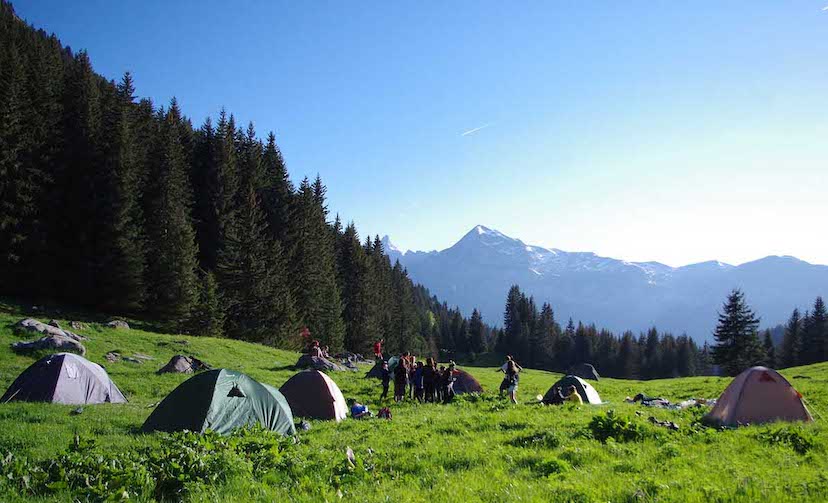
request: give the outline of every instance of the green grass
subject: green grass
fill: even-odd
[[[271,460],[238,470],[232,452],[210,457],[221,476],[215,482],[190,484],[184,498],[195,501],[580,501],[824,501],[828,499],[828,432],[820,420],[812,425],[775,425],[719,430],[698,426],[701,410],[670,411],[625,404],[623,398],[641,392],[678,401],[691,397],[717,397],[730,380],[710,377],[659,380],[646,382],[604,379],[595,384],[607,406],[545,407],[528,403],[548,389],[558,375],[529,369],[521,378],[518,406],[496,396],[501,374],[492,367],[465,367],[481,381],[487,393],[448,405],[392,404],[393,421],[373,420],[335,423],[313,421],[311,430],[299,433],[299,444],[280,440]],[[135,433],[152,408],[187,376],[154,374],[174,353],[192,354],[213,366],[239,370],[277,387],[290,377],[297,354],[236,341],[160,334],[136,329],[126,331],[103,328],[102,323],[88,323],[87,358],[103,365],[131,402],[127,404],[86,406],[82,415],[69,415],[75,407],[15,402],[0,405],[0,453],[44,463],[65,453],[75,438],[94,441],[103,467],[108,457],[133,452],[156,453],[188,439]],[[8,344],[21,338],[9,326],[28,314],[14,306],[0,306],[0,385],[4,390],[35,358],[13,354]],[[783,374],[807,397],[813,412],[828,413],[828,363],[785,370]],[[347,397],[357,397],[375,411],[380,407],[378,382],[345,372],[331,375]],[[47,500],[95,499],[88,490],[56,487],[36,497]],[[148,363],[106,362],[103,355],[114,349],[127,356],[139,352],[156,358]],[[33,496],[13,488],[14,481],[0,482],[0,501],[29,501]],[[648,416],[679,423],[677,433],[650,424]],[[345,452],[350,446],[357,456],[356,468],[347,466]],[[598,423],[617,438],[599,440]],[[153,493],[131,494],[132,499],[151,500]],[[77,313],[59,317],[88,321]],[[37,317],[45,322],[52,316],[39,312]],[[257,432],[255,439],[271,435]]]

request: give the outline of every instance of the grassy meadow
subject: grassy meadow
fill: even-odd
[[[108,329],[88,315],[24,310],[14,305],[0,305],[0,384],[4,390],[36,358],[13,354],[8,345],[25,337],[12,332],[11,324],[28,315],[45,322],[54,317],[65,324],[71,319],[87,322],[87,358],[105,366],[130,403],[85,406],[81,414],[73,414],[74,406],[27,403],[0,404],[0,501],[172,500],[207,501],[571,501],[575,502],[690,501],[828,501],[828,431],[821,419],[810,425],[782,424],[721,430],[699,425],[704,409],[672,411],[625,404],[622,400],[641,391],[677,402],[687,398],[716,398],[730,379],[701,377],[643,382],[605,379],[593,384],[608,405],[547,407],[535,404],[535,396],[544,393],[559,375],[530,369],[522,375],[517,406],[496,395],[501,376],[494,367],[463,367],[479,379],[487,392],[480,396],[460,398],[451,404],[390,404],[394,420],[345,421],[339,424],[311,420],[312,429],[298,433],[298,442],[257,431],[234,441],[191,435],[141,434],[136,432],[155,405],[188,376],[154,373],[176,353],[192,355],[215,367],[231,368],[278,387],[290,377],[298,354],[235,341],[162,334],[143,330],[136,322],[131,330]],[[782,371],[807,399],[814,415],[828,414],[828,363]],[[381,406],[379,381],[363,379],[363,373],[342,372],[331,375],[347,397],[357,397],[375,411]],[[156,359],[142,364],[127,362],[107,363],[103,356],[111,350],[128,357],[138,352]],[[677,422],[678,432],[651,424],[648,417]],[[146,475],[162,466],[170,491],[160,491],[162,477]],[[357,458],[353,465],[346,460],[349,446]],[[186,449],[191,458],[174,456]]]

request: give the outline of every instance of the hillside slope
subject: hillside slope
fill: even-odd
[[[527,501],[821,501],[828,497],[827,460],[828,432],[820,422],[809,426],[762,426],[722,432],[693,425],[702,412],[646,409],[623,403],[623,398],[642,391],[676,401],[690,397],[716,397],[730,380],[702,377],[644,382],[604,379],[595,384],[607,406],[545,407],[523,403],[513,406],[494,394],[501,375],[492,367],[466,368],[482,382],[487,394],[446,405],[391,404],[394,420],[347,421],[338,425],[313,421],[311,431],[300,432],[298,445],[286,445],[279,464],[263,472],[230,474],[226,481],[197,485],[184,498],[199,501],[221,500],[230,501],[335,501],[339,499],[361,501],[501,501],[506,498]],[[44,461],[64,452],[75,437],[95,440],[102,455],[163,447],[168,437],[135,433],[153,406],[187,376],[154,374],[176,352],[194,355],[214,366],[237,369],[277,387],[290,377],[297,354],[237,341],[110,329],[91,322],[87,331],[89,359],[105,365],[111,376],[129,398],[129,404],[86,406],[81,415],[70,415],[74,407],[45,404],[11,403],[0,405],[0,451]],[[0,312],[0,385],[4,389],[34,358],[12,354],[8,344],[21,338],[11,332],[10,324],[29,314],[5,305]],[[783,371],[817,412],[828,411],[828,363]],[[345,395],[361,398],[375,411],[380,407],[378,381],[364,379],[361,372],[332,374]],[[521,380],[519,398],[528,403],[554,383],[557,375],[528,369]],[[602,443],[594,437],[602,432],[588,426],[595,416],[606,420],[610,408],[631,423],[614,422],[619,440]],[[126,355],[141,353],[156,358],[144,364],[105,361],[104,354],[115,349]],[[0,483],[0,497],[3,501],[30,500],[5,482]],[[676,433],[648,424],[649,416],[678,423],[681,429]],[[67,500],[71,492],[58,487],[45,499]],[[352,447],[358,461],[356,467],[346,467],[345,450]],[[621,441],[625,427],[639,432],[627,442]],[[53,313],[38,312],[45,322]],[[795,439],[806,439],[804,449]]]

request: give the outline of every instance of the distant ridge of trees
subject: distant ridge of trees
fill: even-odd
[[[390,352],[406,350],[435,355],[439,346],[454,351],[480,350],[491,329],[481,323],[479,314],[468,319],[412,282],[400,264],[391,264],[378,237],[361,239],[352,222],[344,226],[338,215],[331,218],[326,205],[326,188],[319,177],[293,185],[273,133],[260,140],[252,124],[242,128],[227,111],[197,127],[182,114],[175,99],[163,108],[146,99],[136,100],[132,77],[127,73],[117,85],[95,73],[88,55],[62,46],[58,38],[24,24],[5,0],[0,0],[0,294],[60,300],[116,313],[141,315],[171,330],[202,335],[225,336],[285,347],[297,347],[302,326],[333,351],[346,349],[367,354],[373,342],[383,337]]]
[[[718,368],[718,372],[733,376],[755,364],[780,368],[828,361],[828,318],[822,297],[817,298],[811,311],[803,316],[795,309],[785,328],[781,343],[774,340],[774,331],[782,331],[782,327],[759,331],[759,320],[747,304],[744,293],[737,289],[731,293],[724,304],[714,336],[716,343],[710,347],[706,342],[701,348],[686,334],[678,336],[652,328],[637,336],[628,330],[619,336],[609,331],[569,319],[564,329],[556,320],[552,306],[545,303],[539,308],[532,297],[528,297],[515,285],[509,289],[505,306],[503,328],[495,334],[493,343],[495,350],[503,354],[513,354],[524,366],[564,372],[576,363],[592,363],[603,376],[631,379],[646,379],[710,375]]]

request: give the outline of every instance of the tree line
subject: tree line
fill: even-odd
[[[143,316],[170,330],[201,335],[225,336],[285,347],[298,346],[302,326],[331,349],[367,352],[373,342],[385,337],[387,350],[436,354],[438,347],[458,348],[477,347],[476,333],[491,331],[477,318],[468,319],[412,282],[404,268],[390,262],[378,237],[361,239],[354,225],[328,213],[325,186],[317,175],[294,186],[273,133],[260,140],[252,123],[243,128],[223,109],[215,121],[208,117],[198,128],[183,115],[175,99],[161,108],[148,99],[137,99],[130,73],[117,84],[95,73],[87,53],[62,46],[58,38],[24,24],[5,0],[0,2],[0,290],[4,295],[65,301],[113,313]]]
[[[538,307],[533,298],[526,296],[516,284],[508,292],[505,308],[503,329],[495,333],[491,343],[500,354],[511,354],[530,367],[565,372],[576,363],[592,363],[602,375],[628,379],[646,379],[718,374],[735,375],[754,365],[782,368],[828,361],[828,317],[823,299],[818,296],[811,310],[802,315],[796,308],[784,328],[759,330],[760,320],[748,305],[744,294],[739,288],[732,291],[723,304],[713,336],[715,344],[699,346],[686,334],[678,336],[652,328],[637,336],[629,331],[618,336],[609,331],[569,319],[565,329],[557,322],[552,307],[546,303]],[[782,333],[782,337],[774,337],[775,330]]]
[[[711,349],[706,344],[700,348],[687,334],[678,336],[652,328],[638,336],[629,330],[619,336],[606,329],[599,329],[593,324],[574,323],[570,318],[564,328],[557,322],[552,306],[546,302],[539,307],[532,297],[527,297],[516,284],[510,288],[506,299],[503,328],[497,333],[492,343],[496,352],[513,355],[523,366],[565,372],[573,365],[583,363],[593,364],[602,376],[630,379],[647,379],[703,375],[712,373]]]

